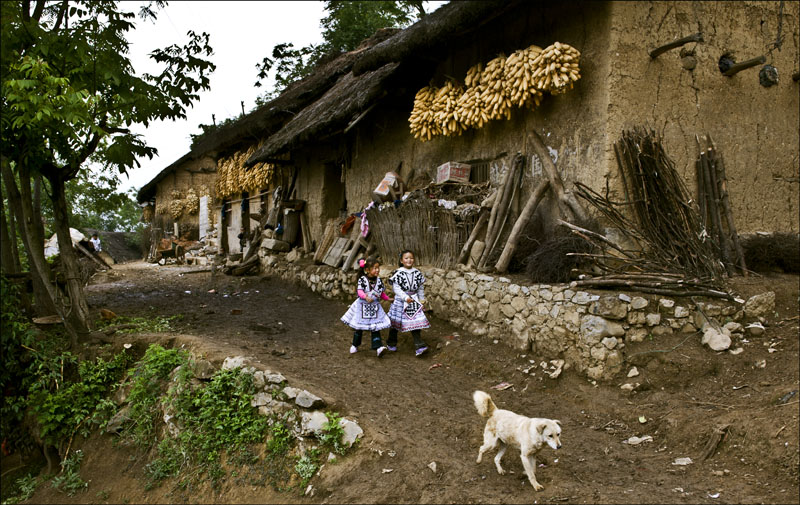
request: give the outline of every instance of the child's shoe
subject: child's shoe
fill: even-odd
[[[395,346],[387,345],[386,347],[388,351],[395,352],[397,351],[397,347]]]
[[[377,356],[379,357],[386,351],[387,347],[386,346],[382,346],[377,349]]]
[[[350,354],[353,354],[357,352],[358,350],[357,346],[351,345],[350,350]]]
[[[428,351],[428,347],[426,346],[422,346],[424,347],[417,348],[415,351],[415,356],[418,357],[422,356],[422,355]]]

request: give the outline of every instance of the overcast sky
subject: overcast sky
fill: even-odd
[[[183,45],[188,39],[186,34],[190,30],[209,33],[214,54],[210,58],[217,68],[211,75],[210,91],[200,93],[200,99],[187,112],[187,120],[154,122],[147,128],[140,126],[133,131],[144,135],[148,144],[158,149],[158,155],[152,159],[140,158],[141,167],[122,177],[122,190],[141,188],[161,171],[188,152],[191,145],[191,134],[200,134],[199,123],[210,124],[214,113],[217,123],[242,113],[241,100],[247,113],[254,109],[256,96],[271,88],[271,80],[260,88],[253,87],[257,76],[256,64],[269,55],[277,43],[290,42],[297,48],[322,42],[320,23],[325,14],[323,1],[172,1],[158,13],[157,22],[143,21],[137,16],[136,29],[128,33],[131,46],[130,58],[137,74],[146,72],[155,73],[157,68],[148,55],[152,50],[174,44]],[[425,1],[426,12],[431,12],[446,2],[442,1],[430,2]]]
[[[140,188],[166,167],[188,152],[191,145],[190,134],[200,134],[199,123],[210,124],[214,113],[217,122],[241,114],[241,100],[247,113],[254,108],[256,97],[268,87],[254,88],[257,75],[256,64],[271,53],[272,47],[281,42],[291,42],[298,47],[322,42],[319,20],[324,16],[323,1],[172,1],[158,13],[157,22],[143,21],[137,17],[136,29],[128,33],[131,46],[130,58],[137,73],[155,72],[157,67],[148,56],[152,50],[174,44],[183,45],[188,40],[187,33],[191,29],[197,33],[208,32],[214,53],[209,59],[217,66],[210,78],[211,91],[200,93],[200,99],[187,112],[187,120],[154,122],[146,129],[140,125],[134,132],[144,134],[149,145],[158,148],[158,157],[140,159],[141,167],[131,171],[128,178],[122,175],[122,189]]]

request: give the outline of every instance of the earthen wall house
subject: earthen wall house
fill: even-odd
[[[662,135],[664,146],[692,195],[695,189],[696,137],[711,136],[724,159],[734,218],[739,232],[800,232],[798,182],[800,151],[800,87],[792,78],[800,66],[799,6],[798,2],[569,2],[543,4],[530,2],[474,2],[447,4],[418,23],[375,44],[340,57],[347,62],[342,71],[330,78],[315,97],[295,100],[296,112],[278,121],[262,121],[236,138],[234,129],[217,136],[238,149],[260,146],[248,164],[287,156],[298,171],[295,198],[305,200],[312,236],[320,241],[326,220],[362,210],[385,172],[399,170],[402,176],[428,174],[445,161],[486,162],[489,179],[497,183],[517,151],[527,156],[522,202],[543,175],[529,143],[532,131],[540,133],[568,188],[577,181],[603,192],[608,185],[613,200],[624,199],[613,147],[625,130],[643,126]],[[566,94],[546,96],[536,110],[513,108],[510,120],[496,120],[456,137],[438,137],[423,143],[410,136],[408,121],[416,91],[427,85],[441,86],[449,76],[460,81],[471,66],[534,44],[544,48],[557,40],[579,49],[581,78]],[[763,55],[779,72],[779,83],[768,88],[759,84],[759,64],[727,78],[717,65],[724,54],[739,62]],[[700,32],[704,38],[651,58],[650,51],[669,42]],[[219,146],[204,149],[202,143],[191,156],[219,156]],[[538,212],[554,213],[556,203],[549,197]],[[269,104],[251,116],[272,114]],[[168,180],[164,177],[157,192],[164,193]],[[470,17],[470,11],[486,10],[479,16]]]

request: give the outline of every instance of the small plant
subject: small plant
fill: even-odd
[[[130,416],[132,425],[128,432],[136,444],[142,447],[146,447],[156,443],[155,432],[155,420],[158,414],[158,401],[161,393],[163,382],[175,368],[188,362],[187,352],[172,349],[167,350],[157,344],[153,344],[147,350],[142,359],[132,373],[132,385],[128,398],[131,408]]]
[[[39,478],[31,474],[30,474],[15,480],[15,486],[18,494],[13,495],[2,503],[15,504],[29,499],[33,494],[39,484]]]
[[[291,446],[293,438],[291,432],[284,422],[277,419],[270,428],[270,437],[267,443],[267,450],[272,454],[285,454]]]
[[[83,454],[81,450],[77,450],[70,456],[65,459],[62,463],[62,470],[61,474],[53,478],[52,483],[53,487],[65,493],[69,496],[72,496],[79,491],[82,491],[88,488],[88,483],[81,478],[79,473],[79,469],[83,458]]]
[[[344,433],[341,423],[341,418],[337,413],[326,412],[327,421],[322,428],[322,434],[318,437],[322,445],[327,447],[336,454],[344,455],[348,449],[342,441]]]
[[[118,330],[119,333],[139,333],[143,332],[156,333],[160,333],[169,332],[174,330],[174,323],[182,320],[183,315],[178,314],[171,316],[135,317],[118,316],[114,319],[109,321],[101,320],[97,322],[98,330],[108,326],[127,325],[132,325]]]
[[[294,470],[301,479],[301,483],[300,488],[305,487],[308,482],[315,474],[319,470],[319,465],[317,461],[318,454],[314,451],[309,451],[311,454],[306,454],[298,458],[297,462],[294,467]]]
[[[97,498],[103,501],[107,501],[109,497],[109,492],[106,490],[102,490],[98,492],[97,491],[96,496]]]
[[[251,374],[244,373],[239,369],[219,370],[204,387],[192,386],[192,366],[181,366],[173,378],[175,384],[168,389],[164,404],[170,411],[176,425],[180,431],[174,438],[166,438],[158,446],[158,457],[146,466],[150,481],[147,487],[152,487],[167,478],[177,475],[179,471],[188,473],[177,486],[189,487],[204,474],[215,488],[227,476],[221,461],[223,453],[229,455],[228,464],[252,464],[256,458],[248,446],[263,442],[268,420],[250,405],[255,391]],[[155,436],[151,429],[148,436]],[[151,406],[157,406],[157,400]]]

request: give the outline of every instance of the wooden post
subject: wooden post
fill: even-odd
[[[762,55],[761,56],[747,60],[743,62],[732,65],[728,70],[723,73],[724,76],[732,76],[741,71],[746,69],[766,62],[766,57]]]
[[[736,254],[739,267],[744,277],[748,277],[748,272],[746,265],[743,251],[734,222],[733,216],[728,194],[726,176],[723,161],[721,156],[717,156],[715,147],[713,141],[710,136],[706,136],[711,147],[711,153],[713,156],[713,166],[715,167],[718,177],[720,190],[720,194],[728,228],[731,236]]]
[[[490,223],[487,229],[486,246],[481,256],[478,266],[479,269],[484,267],[488,259],[491,247],[500,231],[498,224],[507,211],[508,206],[512,192],[512,188],[518,163],[517,160],[523,157],[518,154],[508,171],[500,200],[495,199],[492,211],[494,215],[494,221],[493,223],[490,215]]]
[[[543,180],[531,195],[517,220],[509,236],[508,240],[500,257],[495,266],[497,272],[502,273],[506,271],[519,239],[522,233],[539,204],[550,184],[549,180]]]
[[[699,32],[692,35],[685,37],[681,38],[652,50],[649,54],[651,59],[654,59],[661,54],[671,49],[679,47],[684,45],[690,42],[702,42],[703,40],[702,33]]]
[[[488,221],[490,211],[486,208],[481,208],[479,212],[479,217],[470,235],[461,251],[458,259],[458,263],[465,264],[469,256],[469,253],[473,244]]]
[[[552,162],[545,145],[538,133],[536,131],[532,131],[530,136],[532,145],[535,153],[542,163],[544,172],[550,180],[551,188],[555,194],[557,203],[562,216],[574,222],[576,216],[573,212],[566,196],[563,183],[554,163]]]

